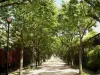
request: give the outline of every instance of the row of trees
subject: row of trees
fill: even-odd
[[[83,42],[82,42],[85,35],[86,35],[86,33],[92,31],[92,26],[95,26],[97,21],[99,21],[99,18],[100,16],[98,15],[100,10],[99,9],[95,9],[98,8],[98,5],[97,4],[100,3],[99,1],[92,1],[92,0],[80,0],[79,2],[78,0],[70,0],[70,2],[69,3],[65,3],[64,1],[62,5],[62,7],[60,11],[61,11],[60,14],[58,15],[59,18],[58,18],[59,21],[58,22],[59,22],[59,27],[61,28],[61,30],[59,30],[59,32],[62,35],[57,38],[61,41],[61,47],[59,49],[61,49],[60,51],[58,51],[60,57],[61,56],[61,58],[63,58],[66,61],[67,58],[67,62],[69,63],[68,61],[71,61],[73,67],[73,62],[75,61],[75,59],[79,59],[79,62],[76,62],[78,64],[79,63],[79,73],[80,73],[80,75],[82,75],[82,60],[84,60],[84,59],[82,59],[84,57],[84,46],[83,46]],[[78,54],[79,58],[77,57],[75,58],[75,56],[77,56]],[[86,62],[83,61],[85,63],[85,66],[86,66]],[[90,61],[86,60],[85,61],[90,62]],[[87,53],[88,54],[88,51],[86,52],[85,53]],[[93,52],[93,55],[95,52]],[[86,58],[88,58],[88,56]],[[91,57],[90,55],[89,57]],[[92,63],[93,61],[91,61]],[[93,7],[96,7],[96,8]],[[98,59],[98,58],[95,58]],[[98,66],[99,66],[99,63]],[[62,47],[62,49],[61,48]],[[63,49],[63,48],[65,48]],[[63,51],[65,51],[63,52]],[[64,54],[62,55],[62,54]],[[95,64],[97,64],[95,63]],[[93,2],[94,2],[94,3]],[[87,44],[88,45],[88,44]],[[64,46],[64,47],[63,47]],[[83,54],[83,55],[82,55]],[[90,60],[90,59],[89,59]],[[93,64],[92,64],[93,65]]]
[[[0,3],[0,27],[0,46],[1,48],[6,46],[7,35],[6,30],[7,32],[6,24],[6,18],[9,16],[13,17],[13,19],[12,23],[10,27],[10,47],[13,48],[20,47],[21,49],[21,56],[22,54],[20,61],[20,75],[22,75],[23,61],[23,50],[30,54],[31,51],[33,58],[34,56],[34,60],[31,60],[36,62],[36,67],[38,64],[39,66],[41,62],[46,60],[47,59],[53,54],[59,55],[61,58],[69,63],[68,61],[71,61],[73,67],[74,64],[75,56],[77,53],[79,56],[79,62],[80,75],[82,75],[82,59],[83,55],[82,55],[84,50],[82,43],[84,36],[86,33],[91,31],[93,29],[90,27],[95,26],[96,21],[100,21],[99,16],[100,18],[100,12],[99,5],[100,1],[99,0],[93,1],[95,0],[70,0],[69,3],[63,2],[62,3],[62,7],[59,9],[56,8],[53,0],[21,0],[23,1],[17,0],[13,1],[13,0],[8,1],[6,0],[1,0]],[[91,57],[93,56],[89,56],[89,61],[91,61]],[[87,53],[89,55],[92,53],[88,53],[88,50]]]
[[[22,4],[17,4],[17,3],[12,1],[10,2],[10,6],[6,7],[9,3],[5,2],[8,4],[6,6],[6,3],[4,8],[1,8],[2,12],[0,13],[1,15],[1,19],[2,17],[3,22],[1,25],[2,27],[4,22],[6,26],[6,22],[5,22],[7,17],[9,16],[13,17],[13,20],[11,25],[10,26],[10,42],[11,40],[10,44],[11,48],[15,48],[17,47],[21,48],[21,52],[20,65],[20,75],[22,75],[23,63],[23,50],[27,51],[27,53],[33,52],[30,54],[32,54],[31,56],[33,56],[34,60],[31,58],[30,61],[34,61],[30,63],[36,62],[34,63],[36,63],[36,67],[41,64],[42,61],[44,61],[50,57],[52,53],[51,44],[52,43],[54,39],[53,37],[55,34],[56,33],[52,30],[55,30],[56,24],[57,23],[56,18],[57,14],[56,16],[56,8],[53,1],[51,0],[40,0],[36,1],[31,1],[31,3],[27,2]],[[7,37],[6,33],[5,29],[6,31],[6,27],[7,26],[3,27],[1,35],[2,36],[1,39],[5,38],[4,42],[3,40],[0,41],[1,43],[0,47],[1,46],[4,47],[6,46],[6,36]],[[1,3],[3,7],[4,6],[3,3]],[[3,32],[4,34],[5,32],[5,36],[4,36]],[[4,11],[5,13],[5,14],[3,13]],[[5,18],[4,16],[2,15],[5,15]],[[30,57],[30,56],[26,56],[29,57]],[[13,5],[14,3],[14,7]],[[3,43],[4,43],[5,43],[4,45]],[[4,9],[5,8],[7,9]],[[4,20],[3,18],[4,17]]]

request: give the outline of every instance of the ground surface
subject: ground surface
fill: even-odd
[[[56,57],[53,57],[52,55],[51,59],[46,62],[43,63],[40,67],[40,69],[35,70],[31,70],[27,69],[23,70],[24,75],[77,75],[79,71],[78,69],[73,69],[65,64],[60,58]],[[19,71],[16,71],[9,74],[10,75],[19,75],[18,72]],[[89,73],[89,75],[90,75],[90,74]]]

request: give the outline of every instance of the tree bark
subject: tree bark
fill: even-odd
[[[38,61],[38,65],[40,65],[40,54],[39,49],[37,55],[38,59],[37,57]]]
[[[72,68],[74,65],[74,60],[72,56],[71,63]]]
[[[80,36],[80,44],[79,57],[79,75],[82,75],[82,38]]]
[[[38,65],[37,60],[36,58],[36,69]]]
[[[20,52],[20,64],[19,75],[23,75],[22,71],[23,69],[23,47]]]
[[[24,46],[23,33],[23,26],[22,24],[21,36],[21,45],[20,58],[20,64],[19,75],[23,75],[23,71],[22,73],[23,69],[23,51],[24,47],[22,46]]]

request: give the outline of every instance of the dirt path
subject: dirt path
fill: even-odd
[[[40,67],[40,69],[34,70],[23,70],[24,75],[78,75],[76,74],[80,71],[77,69],[73,69],[68,66],[66,66],[66,65],[60,58],[56,57],[53,57],[52,55],[51,59],[46,62],[43,63]],[[19,75],[18,72],[18,71],[14,72],[13,72],[8,75]]]
[[[73,69],[68,66],[66,66],[66,65],[60,58],[56,57],[53,57],[52,55],[51,59],[44,63],[43,63],[41,67],[43,68],[40,69],[40,73],[38,70],[38,73],[34,74],[31,75],[76,75],[79,71],[77,69]]]

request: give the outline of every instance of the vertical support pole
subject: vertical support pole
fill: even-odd
[[[8,75],[8,57],[9,45],[9,23],[10,25],[9,21],[8,23],[7,32],[8,30],[7,37],[7,44],[6,57],[6,74],[4,75]]]

